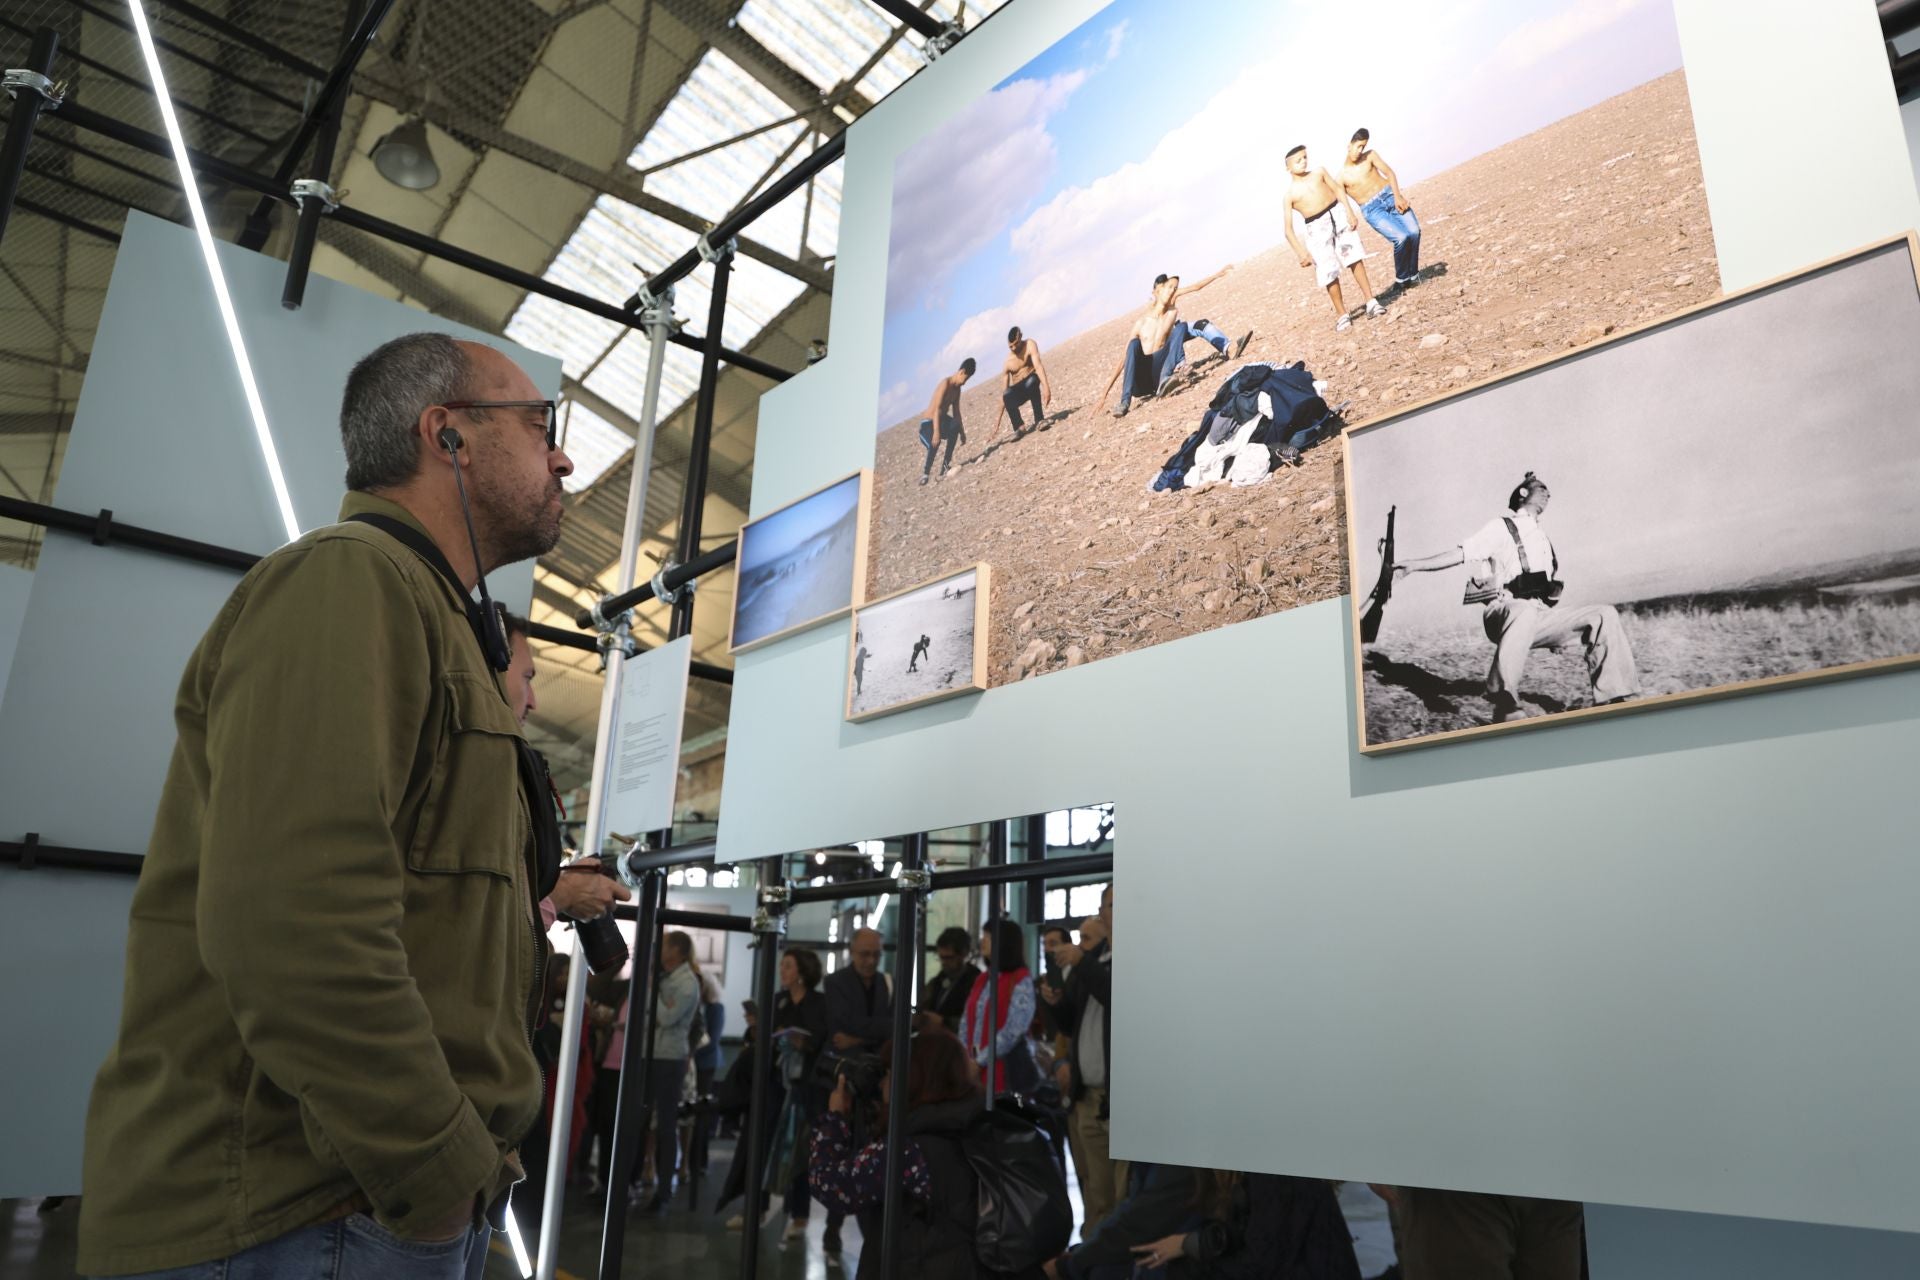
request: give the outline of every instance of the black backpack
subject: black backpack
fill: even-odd
[[[1030,1107],[1014,1098],[1001,1098],[993,1111],[982,1111],[967,1127],[960,1140],[961,1151],[977,1179],[978,1220],[975,1239],[975,1260],[988,1271],[1016,1272],[1038,1267],[1065,1252],[1072,1233],[1073,1219],[1064,1170],[1053,1140]]]

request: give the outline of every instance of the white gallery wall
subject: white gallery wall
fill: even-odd
[[[1363,760],[1354,737],[1349,600],[1322,603],[860,726],[842,720],[848,624],[829,624],[739,658],[719,842],[725,860],[1118,799],[1115,1154],[1180,1163],[1573,1198],[1615,1206],[1592,1217],[1596,1276],[1675,1274],[1637,1268],[1649,1241],[1712,1240],[1687,1275],[1787,1276],[1780,1232],[1744,1234],[1748,1217],[1920,1232],[1920,1180],[1910,1156],[1920,1105],[1910,1079],[1920,1046],[1911,993],[1920,977],[1912,763],[1920,744],[1920,673],[1905,673]],[[1916,225],[1920,206],[1873,5],[1866,0],[1675,0],[1724,288],[1735,290]],[[830,359],[762,399],[753,505],[757,517],[873,459],[894,157],[1101,8],[1099,0],[1012,4],[850,129]],[[1887,1274],[1888,1249],[1920,1269],[1920,1236],[1821,1231],[1829,1272]],[[1783,199],[1796,155],[1850,176],[1844,198]],[[1177,961],[1204,939],[1236,939],[1201,970]],[[1175,1009],[1181,1026],[1223,1028],[1203,1046],[1165,1030]]]
[[[0,709],[0,840],[37,832],[44,844],[144,853],[173,741],[172,702],[185,661],[240,576],[235,572],[124,547],[95,548],[85,537],[49,532],[34,572]],[[118,255],[52,505],[87,512],[110,508],[118,521],[261,554],[287,541],[199,250],[188,229],[132,213]],[[98,873],[0,867],[6,925],[0,935],[0,1123],[0,1197],[78,1192],[83,1110],[92,1076],[110,1044],[119,1015],[126,915],[134,878]],[[302,530],[335,521],[345,485],[337,412],[346,374],[356,359],[389,338],[426,328],[490,342],[520,361],[538,384],[557,394],[560,362],[315,275],[299,312],[280,308],[284,263],[224,244],[220,253]],[[530,562],[489,576],[498,598],[522,610],[532,595]],[[261,875],[272,875],[272,850],[262,850]]]

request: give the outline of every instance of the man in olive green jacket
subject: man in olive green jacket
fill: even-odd
[[[540,1109],[541,1082],[527,1035],[543,957],[529,811],[519,782],[515,719],[455,587],[400,537],[364,522],[322,528],[268,556],[242,580],[189,661],[176,700],[177,741],[131,913],[119,1040],[97,1076],[87,1121],[79,1264],[90,1275],[127,1275],[187,1267],[192,1276],[478,1277],[487,1252],[486,1212],[519,1177],[515,1149]],[[498,351],[431,333],[390,341],[355,366],[341,405],[349,488],[341,516],[382,515],[428,537],[469,591],[482,572],[547,551],[559,537],[561,479],[572,465],[551,439],[551,410],[526,374]],[[473,542],[463,521],[457,471],[472,505]]]

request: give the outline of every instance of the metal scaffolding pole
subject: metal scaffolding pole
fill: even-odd
[[[674,326],[670,293],[657,300],[642,316],[650,342],[650,353],[624,525],[617,579],[622,590],[631,588],[637,575],[638,553],[667,343]],[[614,731],[630,634],[630,619],[623,613],[615,616],[601,638],[606,665],[582,850],[599,855],[606,840],[606,805],[614,756]],[[548,1166],[536,1271],[537,1280],[554,1280],[570,1126],[562,1122],[551,1126]],[[578,963],[571,965],[560,1030],[561,1057],[554,1089],[553,1116],[571,1116],[584,1004],[586,965]],[[648,939],[638,939],[643,955],[652,948]],[[636,959],[635,986],[642,976]]]
[[[987,1057],[985,1075],[985,1108],[992,1111],[997,1099],[997,1074],[998,994],[1001,974],[1006,961],[1001,944],[1001,923],[1004,882],[996,880],[987,885],[986,935],[990,940],[988,985],[983,998],[986,1014]],[[988,868],[997,869],[1007,866],[1007,845],[1011,822],[1000,821],[990,824],[987,846]]]
[[[332,67],[284,153],[271,182],[278,191],[288,191],[308,146],[322,130],[337,131],[337,124],[355,69],[364,53],[372,43],[395,0],[366,0],[365,8],[349,25],[340,57]],[[267,241],[275,203],[263,198],[251,213],[237,242],[243,247],[258,251]],[[328,175],[325,167],[321,169],[319,180],[324,183]],[[330,169],[331,155],[326,156],[326,167]],[[358,7],[357,3],[349,5],[349,12]]]
[[[722,346],[722,336],[734,256],[732,244],[726,241],[715,249],[706,337],[686,474],[675,559],[683,565],[699,555]],[[691,635],[694,600],[694,583],[682,587],[672,602],[670,635]]]
[[[6,90],[15,101],[0,151],[0,239],[4,238],[24,171],[28,151],[39,115],[46,106],[59,104],[49,77],[58,48],[58,34],[53,28],[43,27],[34,32],[27,66],[22,69],[8,69],[5,76]]]
[[[899,1280],[902,1237],[900,1226],[901,1197],[897,1194],[904,1171],[903,1151],[909,1102],[904,1082],[908,1079],[912,1001],[920,958],[914,949],[904,945],[896,948],[892,1014],[893,1018],[890,1071],[892,1083],[888,1104],[882,1239],[882,1280]],[[925,866],[927,849],[925,832],[906,838],[898,882],[899,908],[896,927],[902,941],[917,934],[929,881]]]
[[[298,310],[303,305],[304,293],[321,220],[329,204],[336,202],[329,182],[346,98],[343,92],[316,101],[307,119],[320,118],[309,179],[291,187],[300,212],[289,254],[287,274],[283,287],[282,306],[288,310]],[[360,0],[350,0],[347,10],[346,52],[342,57],[356,61],[366,44],[353,44],[363,29],[355,22]],[[242,246],[259,248],[248,240],[254,231],[253,220],[259,220],[262,242],[275,202],[262,197],[241,239]],[[299,151],[290,149],[282,171],[291,172],[290,166],[298,161]],[[373,0],[373,10],[385,12],[392,0]]]
[[[740,1270],[741,1280],[757,1280],[761,1227],[763,1166],[767,1156],[767,1133],[763,1118],[768,1089],[772,1083],[772,1039],[779,943],[785,932],[791,895],[780,879],[780,858],[768,858],[759,865],[758,908],[754,920],[756,954],[754,988],[757,1018],[751,1066],[751,1090],[745,1122],[744,1206]]]
[[[626,1195],[642,1117],[652,1112],[651,1033],[653,1018],[646,1019],[647,1040],[636,1039],[634,1011],[643,988],[651,994],[657,990],[658,938],[643,941],[636,958],[629,1000],[628,1036],[624,1048],[606,1212],[603,1220],[599,1280],[620,1280],[626,1224]],[[716,254],[707,333],[687,477],[684,483],[678,558],[689,559],[698,549],[700,514],[706,498],[708,453],[721,356],[721,334],[725,313],[732,254],[730,245]],[[668,634],[670,641],[692,634],[694,592],[691,582],[674,594]],[[673,1172],[656,1159],[656,1171],[663,1188],[670,1184]],[[664,908],[664,881],[656,870],[657,894]],[[671,839],[671,830],[657,833],[657,844],[664,847]],[[649,1065],[639,1080],[635,1079],[635,1067],[644,1058]],[[623,547],[637,544],[637,527]],[[656,1153],[660,1146],[660,1136],[655,1134]],[[643,918],[641,928],[653,923]],[[629,1120],[637,1105],[638,1115]]]

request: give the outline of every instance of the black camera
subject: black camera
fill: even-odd
[[[569,917],[563,917],[573,924],[581,950],[591,973],[598,975],[616,972],[627,963],[630,951],[610,912],[590,921],[579,921]],[[611,877],[616,874],[611,867],[602,864],[597,873]],[[584,866],[566,874],[590,874]]]
[[[838,1064],[838,1074],[846,1083],[856,1100],[869,1101],[878,1099],[880,1082],[887,1072],[887,1064],[875,1053],[856,1053],[843,1056]]]

